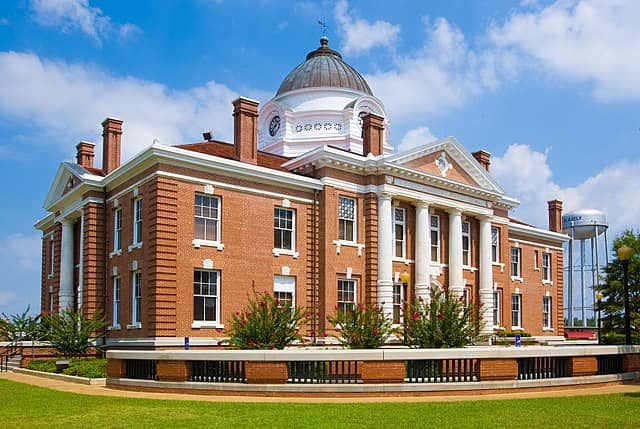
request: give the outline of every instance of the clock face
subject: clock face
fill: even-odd
[[[281,119],[279,116],[275,116],[271,121],[269,127],[269,133],[272,137],[275,136],[278,132],[280,127]]]

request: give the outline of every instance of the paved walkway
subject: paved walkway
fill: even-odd
[[[593,395],[620,393],[640,393],[640,383],[624,384],[614,384],[602,386],[580,386],[546,391],[542,390],[502,393],[489,393],[474,395],[470,394],[462,395],[412,396],[360,396],[356,395],[345,397],[277,397],[234,395],[207,395],[128,391],[108,388],[103,386],[87,385],[78,384],[11,372],[0,372],[0,379],[4,379],[60,391],[89,395],[154,399],[171,400],[184,400],[218,402],[263,402],[334,403],[357,402],[363,403],[378,402],[436,402],[482,400],[496,400]]]

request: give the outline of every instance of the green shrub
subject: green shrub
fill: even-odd
[[[509,337],[516,337],[514,336],[519,335],[523,338],[527,337],[531,337],[531,334],[526,332],[512,331],[507,331],[500,335],[500,336]]]
[[[292,308],[289,304],[284,304],[271,295],[264,293],[257,293],[254,289],[253,296],[249,297],[249,301],[243,310],[235,313],[232,317],[231,328],[229,332],[231,344],[241,349],[282,349],[296,341],[300,341],[299,326],[312,315],[306,313],[300,308]]]
[[[608,333],[602,335],[601,340],[601,344],[608,345],[624,345],[626,340],[625,335],[616,333]],[[640,344],[640,335],[632,335],[631,339],[633,344]]]
[[[451,292],[432,285],[430,296],[430,301],[418,300],[408,306],[405,316],[405,343],[411,346],[423,348],[438,348],[461,347],[472,342],[479,334],[481,327],[480,307],[471,301],[466,308],[462,299],[455,296]]]
[[[32,370],[44,372],[56,372],[55,360],[35,360],[27,363],[27,368]]]
[[[85,359],[71,359],[69,368],[64,369],[63,373],[67,375],[71,375],[89,378],[102,378],[106,377],[106,359],[100,359],[89,358]],[[35,360],[30,362],[27,366],[27,368],[32,370],[52,373],[56,373],[56,361],[60,359],[51,359],[47,360]]]
[[[329,322],[333,324],[334,328],[338,331],[338,335],[335,336],[342,345],[354,349],[367,349],[376,348],[384,345],[389,338],[394,332],[391,319],[386,316],[381,308],[376,305],[358,304],[351,309],[346,311],[337,310],[336,316],[327,318]]]
[[[66,357],[80,356],[85,355],[90,348],[94,346],[96,339],[104,336],[103,329],[105,326],[105,319],[97,312],[89,319],[85,318],[82,313],[67,309],[58,314],[49,315],[44,317],[43,323],[49,330],[47,339],[56,350]]]

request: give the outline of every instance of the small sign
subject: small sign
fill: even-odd
[[[185,350],[189,350],[189,337],[185,337],[184,340],[184,348]]]
[[[520,334],[516,334],[515,337],[515,346],[517,347],[521,347],[521,336]]]

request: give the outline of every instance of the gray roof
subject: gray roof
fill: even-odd
[[[373,95],[370,88],[362,76],[352,67],[342,60],[342,55],[338,52],[328,48],[328,39],[324,37],[320,39],[321,46],[307,55],[306,61],[300,64],[286,76],[279,88],[276,95],[280,95],[287,92],[303,88],[320,87],[347,88],[355,90],[369,95]]]

